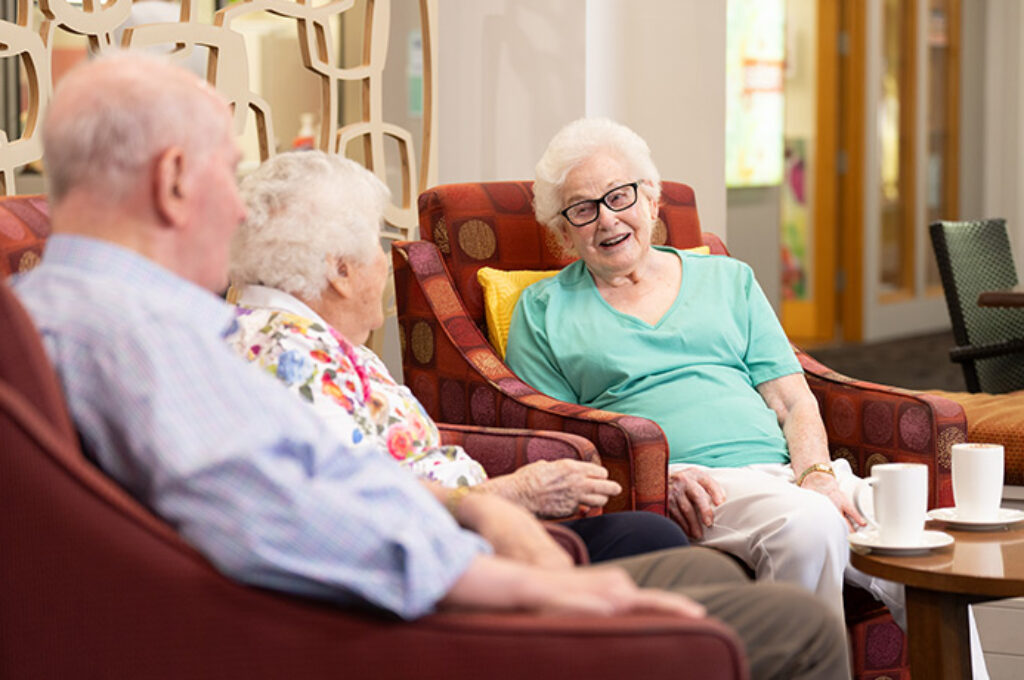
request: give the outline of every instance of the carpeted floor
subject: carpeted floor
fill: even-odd
[[[961,367],[949,360],[948,351],[954,344],[951,331],[877,343],[830,346],[805,349],[811,356],[834,370],[854,378],[910,389],[939,389],[953,391],[966,391]]]

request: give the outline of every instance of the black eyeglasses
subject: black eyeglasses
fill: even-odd
[[[637,195],[638,182],[634,182],[615,187],[598,199],[591,199],[580,201],[571,205],[560,213],[569,223],[576,227],[583,227],[597,220],[599,216],[601,204],[613,212],[621,212],[633,206],[637,200]]]

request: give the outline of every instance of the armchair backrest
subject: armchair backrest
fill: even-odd
[[[485,266],[508,270],[541,270],[560,269],[577,258],[564,250],[559,239],[534,219],[532,185],[531,181],[508,181],[450,184],[429,189],[418,197],[420,238],[437,246],[471,318],[481,330],[485,327],[482,291],[476,277],[477,270]],[[716,236],[701,233],[693,189],[685,184],[666,181],[662,183],[659,217],[652,239],[653,243],[685,248],[708,244],[713,252],[724,253],[725,248]]]
[[[984,291],[1015,287],[1018,280],[1004,218],[971,221],[938,221],[930,224],[930,233],[957,345],[961,347],[989,344],[1024,338],[1024,309],[985,308],[978,305],[978,295]],[[1014,354],[963,362],[968,391],[999,393],[1024,388],[1024,365],[1019,354]]]

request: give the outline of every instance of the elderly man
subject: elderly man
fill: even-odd
[[[40,267],[16,281],[16,291],[35,320],[55,365],[85,449],[105,471],[170,523],[226,574],[244,582],[352,605],[372,605],[410,619],[449,606],[605,615],[648,610],[674,616],[716,615],[732,626],[745,643],[754,677],[833,678],[849,675],[842,622],[802,592],[788,587],[748,584],[727,558],[699,549],[664,551],[623,561],[616,568],[570,569],[534,519],[497,497],[438,490],[436,498],[360,437],[343,440],[281,386],[234,355],[223,340],[233,327],[233,310],[211,292],[224,288],[229,238],[244,216],[233,177],[239,153],[233,144],[228,106],[199,79],[152,56],[119,54],[80,65],[61,82],[45,120],[44,141],[54,230]],[[528,563],[493,554],[488,543],[467,528],[500,524],[518,540],[532,545]]]

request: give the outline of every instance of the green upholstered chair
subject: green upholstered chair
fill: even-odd
[[[957,346],[950,351],[950,358],[962,366],[968,391],[999,394],[1024,388],[1024,308],[994,308],[980,307],[977,302],[979,293],[988,290],[1012,288],[1018,281],[1004,219],[995,218],[975,221],[938,221],[930,224],[930,234],[940,273]]]

